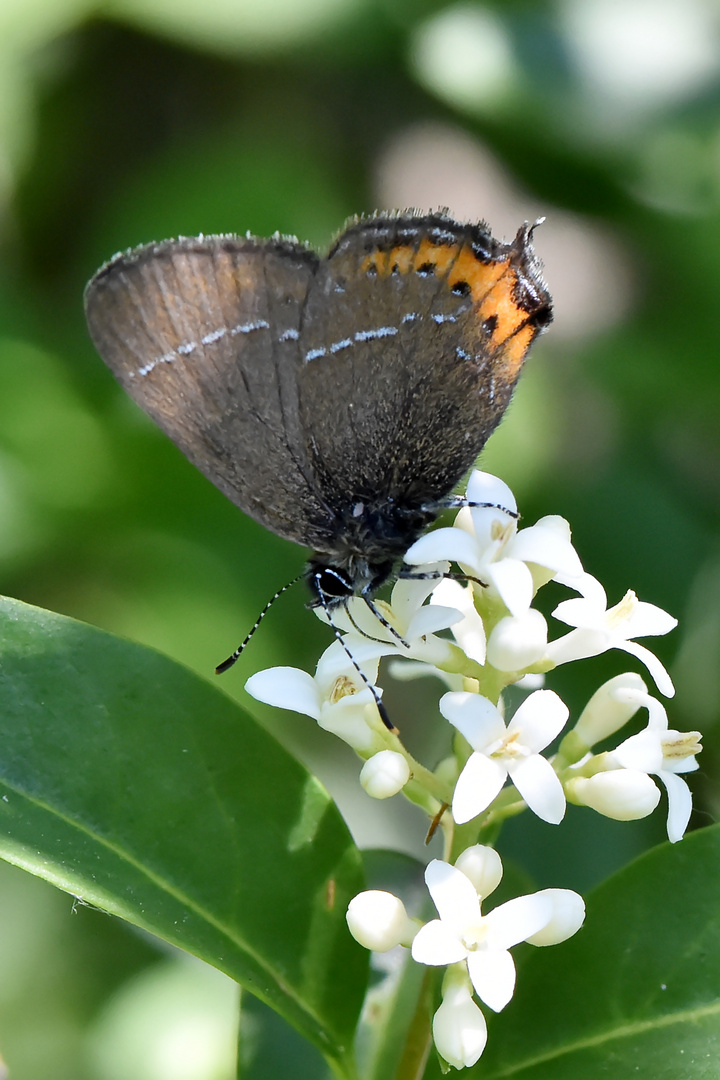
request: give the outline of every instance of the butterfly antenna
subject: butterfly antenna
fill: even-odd
[[[414,571],[409,564],[403,564],[397,576],[404,580],[437,580],[446,579],[465,582],[472,582],[484,588],[488,588],[488,583],[472,575],[447,571]]]
[[[320,602],[328,618],[328,621],[336,639],[340,644],[365,685],[370,691],[374,700],[383,723],[389,731],[396,732],[397,730],[390,720],[386,709],[376,689],[361,668],[345,642],[340,630],[333,621],[331,611],[324,592],[320,584],[320,574],[315,574],[315,584]]]
[[[368,608],[384,628],[403,646],[409,650],[410,645],[394,627],[389,622],[378,608],[369,597],[363,595],[362,598]]]
[[[520,514],[498,503],[472,501],[461,495],[449,496],[447,500],[442,500],[439,504],[443,510],[448,509],[476,508],[491,509],[496,509],[517,520],[520,518]]]
[[[239,658],[267,613],[276,600],[286,591],[302,579],[304,575],[300,574],[278,590],[274,594],[266,604],[260,613],[255,623],[240,645],[229,657],[216,667],[215,674],[219,675],[225,672],[235,664]]]
[[[373,602],[367,597],[363,596],[362,598],[374,616],[396,639],[403,646],[408,649],[410,648],[408,643],[388,621],[382,614]],[[384,639],[371,635],[359,626],[352,614],[349,605],[346,605],[345,610],[351,624],[360,636],[379,643],[386,644]]]

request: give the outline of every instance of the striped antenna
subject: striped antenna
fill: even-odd
[[[447,579],[466,582],[470,581],[484,588],[488,588],[488,583],[478,578],[468,574],[445,571],[415,571],[407,564],[403,564],[398,573],[398,577],[404,580],[436,580]]]
[[[434,505],[444,510],[449,509],[478,508],[497,509],[515,519],[521,518],[519,512],[515,511],[496,503],[482,502],[474,502],[461,495],[451,495]]]
[[[224,661],[216,667],[215,674],[219,675],[225,672],[235,664],[239,658],[267,613],[276,600],[286,591],[302,579],[305,574],[301,574],[280,588],[271,598],[266,604],[260,613],[255,623],[238,648]]]
[[[388,621],[374,603],[366,596],[362,594],[362,598],[373,615],[382,626],[406,649],[410,648],[409,644]],[[359,626],[350,609],[349,605],[346,600],[345,611],[352,626],[360,636],[385,644],[385,639],[373,636]]]

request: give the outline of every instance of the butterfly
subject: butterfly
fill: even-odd
[[[531,245],[534,226],[523,224],[510,244],[495,240],[485,224],[462,224],[443,213],[402,212],[352,220],[323,257],[293,238],[216,235],[151,243],[115,256],[89,281],[85,298],[87,322],[94,345],[119,382],[200,471],[243,511],[276,534],[313,549],[305,573],[315,604],[331,610],[356,595],[369,600],[396,570],[406,549],[438,515],[505,412],[531,343],[552,319],[552,303]]]

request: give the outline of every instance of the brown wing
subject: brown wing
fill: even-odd
[[[314,546],[318,524],[327,516],[314,487],[298,416],[297,373],[301,364],[298,339],[302,307],[319,258],[301,245],[279,240],[265,242],[220,235],[152,244],[116,257],[93,277],[86,291],[86,313],[90,333],[98,351],[125,389],[191,460],[228,498],[266,527],[287,538]]]
[[[424,216],[404,215],[371,219],[351,226],[340,238],[311,283],[301,328],[300,418],[318,482],[331,505],[346,505],[349,499],[392,499],[409,507],[444,497],[472,464],[506,409],[528,348],[541,327],[551,320],[550,300],[529,243],[532,230],[524,225],[511,245],[493,240],[484,226],[460,225],[441,215]]]

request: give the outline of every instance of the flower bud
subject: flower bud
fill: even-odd
[[[401,944],[409,946],[418,930],[418,924],[410,919],[401,900],[392,894],[384,891],[370,890],[356,895],[350,902],[346,915],[348,926],[353,937],[366,948],[378,952],[385,952]]]
[[[490,635],[487,647],[487,661],[499,671],[520,671],[532,665],[544,656],[547,645],[547,624],[541,613],[533,609],[529,609],[524,614],[517,616],[506,616],[497,623]]]
[[[641,677],[632,671],[617,676],[603,684],[591,697],[581,714],[575,727],[574,732],[588,748],[613,734],[625,725],[640,707],[642,703],[625,697],[622,692],[628,690],[638,691],[647,694],[647,688]]]
[[[503,875],[503,867],[499,854],[492,848],[481,845],[475,845],[462,852],[455,862],[456,868],[462,871],[470,880],[481,898],[487,897],[498,887]]]
[[[485,1047],[487,1039],[487,1025],[482,1012],[473,1000],[469,987],[465,985],[453,985],[444,990],[442,1002],[433,1019],[433,1036],[436,1048],[442,1058],[457,1069],[472,1066],[478,1061]]]
[[[581,896],[572,890],[552,888],[543,890],[538,894],[550,897],[553,905],[553,913],[551,919],[542,930],[526,939],[529,943],[538,946],[546,946],[560,943],[575,934],[582,925],[585,917],[585,905]]]
[[[372,798],[383,799],[396,795],[405,785],[410,777],[410,768],[405,758],[398,752],[385,749],[373,755],[370,759],[366,761],[360,773],[360,784]]]
[[[605,816],[622,821],[639,819],[647,816],[653,812],[660,800],[660,792],[647,773],[626,769],[618,769],[607,772],[598,773],[588,778],[578,777],[567,782],[566,791],[568,798],[579,804],[588,806]]]

